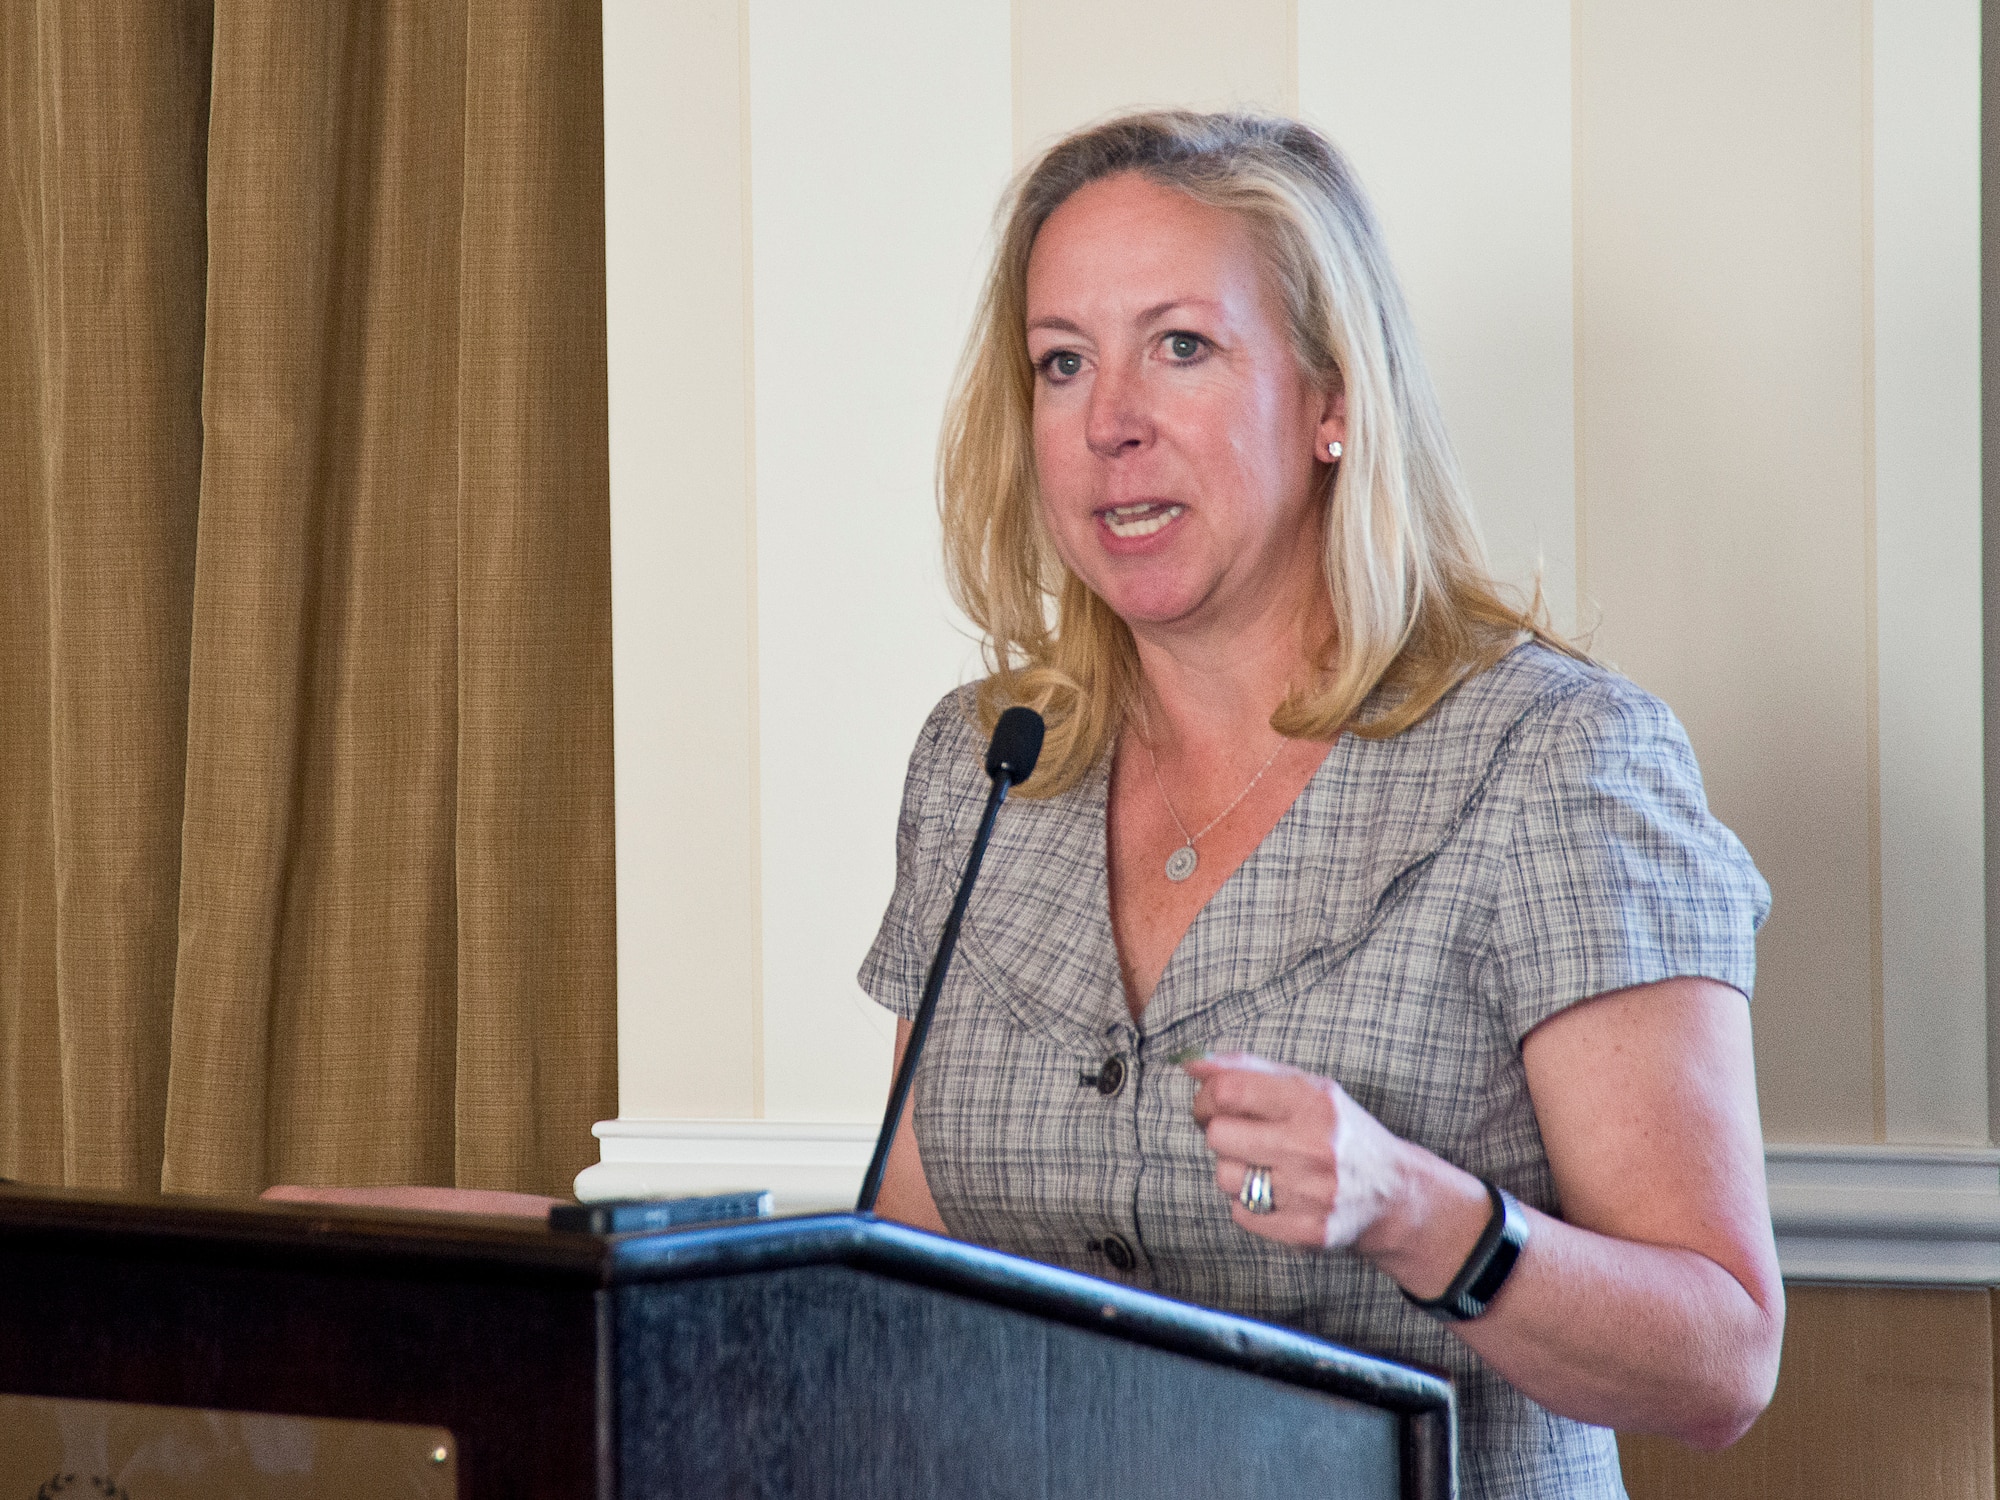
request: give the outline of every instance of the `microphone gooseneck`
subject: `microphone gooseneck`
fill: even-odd
[[[900,1066],[893,1082],[884,1118],[856,1205],[856,1212],[871,1214],[880,1191],[888,1158],[904,1112],[922,1050],[952,958],[962,921],[1000,808],[1010,787],[1024,781],[1033,773],[1046,729],[1042,717],[1033,710],[1016,705],[1000,714],[984,759],[991,786],[951,909],[936,950]]]

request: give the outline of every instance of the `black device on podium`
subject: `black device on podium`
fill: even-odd
[[[1453,1492],[1455,1406],[1445,1379],[1299,1335],[851,1213],[609,1235],[467,1216],[0,1188],[0,1395],[422,1425],[451,1434],[452,1492],[468,1500],[508,1497],[852,1497],[856,1500],[1199,1497],[1443,1500]]]

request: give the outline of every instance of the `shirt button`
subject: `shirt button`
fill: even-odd
[[[1093,1243],[1092,1247],[1100,1252],[1114,1269],[1122,1273],[1131,1271],[1135,1263],[1135,1256],[1129,1245],[1119,1236],[1111,1235]]]
[[[1121,1056],[1113,1055],[1101,1066],[1096,1079],[1096,1087],[1101,1096],[1110,1097],[1119,1093],[1125,1080],[1127,1070]]]

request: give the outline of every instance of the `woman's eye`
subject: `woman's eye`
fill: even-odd
[[[1172,359],[1183,362],[1193,360],[1202,352],[1204,341],[1197,335],[1181,332],[1165,335],[1165,346]]]
[[[1072,378],[1081,371],[1082,363],[1081,356],[1073,351],[1058,350],[1046,355],[1041,362],[1044,373],[1060,379]]]

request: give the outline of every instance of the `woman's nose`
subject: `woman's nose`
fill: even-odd
[[[1143,383],[1136,374],[1114,367],[1100,367],[1093,381],[1087,415],[1086,441],[1094,454],[1105,459],[1145,447],[1152,439],[1153,423],[1146,405]]]

